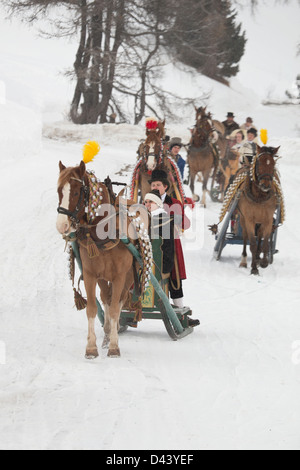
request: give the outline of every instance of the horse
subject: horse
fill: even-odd
[[[95,318],[97,314],[96,293],[96,286],[99,285],[105,314],[103,347],[108,346],[108,357],[120,357],[120,352],[118,341],[119,321],[121,310],[127,299],[128,293],[134,283],[136,264],[132,254],[121,241],[117,231],[121,232],[118,210],[120,204],[122,193],[116,198],[111,193],[110,187],[97,180],[93,173],[87,172],[85,164],[82,160],[79,166],[67,168],[60,162],[59,167],[60,173],[58,181],[58,195],[59,199],[58,214],[56,226],[59,233],[66,237],[75,230],[80,251],[83,279],[87,297],[86,313],[88,320],[88,339],[86,349],[86,359],[92,359],[98,357],[98,351],[95,332]],[[106,229],[109,225],[109,219],[115,215],[116,228],[114,239]],[[151,243],[145,236],[146,250],[150,249]],[[98,235],[102,231],[105,235]],[[106,209],[101,211],[101,207]]]
[[[196,108],[196,124],[192,132],[188,153],[187,161],[190,169],[190,188],[195,202],[200,199],[195,193],[195,178],[198,173],[201,172],[203,177],[203,183],[202,185],[203,191],[201,203],[206,208],[206,200],[207,184],[212,170],[214,170],[213,179],[213,183],[219,163],[219,157],[212,145],[218,140],[218,134],[213,126],[210,113],[206,114],[206,108],[199,107],[201,108]]]
[[[266,268],[269,264],[269,242],[273,227],[273,218],[277,207],[282,198],[278,173],[276,169],[276,156],[280,147],[276,148],[257,145],[257,154],[252,163],[250,170],[245,180],[240,187],[240,196],[237,208],[240,216],[240,222],[243,234],[244,246],[240,267],[247,267],[247,242],[249,239],[252,256],[252,265],[251,274],[258,275],[258,262],[262,268]],[[263,259],[259,258],[263,252]]]
[[[220,158],[219,169],[217,176],[217,181],[219,184],[221,197],[219,201],[223,203],[226,190],[230,183],[231,178],[238,172],[239,168],[239,153],[237,150],[231,149],[228,147],[224,158]]]
[[[133,200],[137,202],[138,194],[140,190],[142,200],[144,200],[145,195],[152,190],[149,181],[154,170],[162,170],[167,172],[169,184],[168,195],[177,198],[184,204],[185,198],[183,184],[180,173],[175,161],[167,154],[167,145],[165,133],[165,121],[157,121],[153,120],[145,124],[147,127],[145,141],[140,144],[138,151],[139,159],[133,173],[131,188],[131,196]]]

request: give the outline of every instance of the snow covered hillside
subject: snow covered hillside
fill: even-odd
[[[250,270],[239,270],[240,248],[227,246],[219,263],[213,259],[214,240],[206,226],[218,221],[220,206],[208,200],[208,209],[196,208],[198,235],[196,244],[186,235],[183,241],[188,277],[184,284],[185,300],[201,323],[192,334],[178,342],[171,342],[162,323],[148,320],[120,336],[121,359],[107,359],[105,350],[97,360],[89,362],[84,359],[87,330],[85,314],[74,309],[72,287],[68,277],[68,264],[63,242],[55,228],[57,200],[56,188],[59,160],[68,165],[79,164],[84,143],[94,138],[101,144],[100,154],[90,166],[101,179],[108,175],[129,183],[139,139],[144,135],[144,126],[118,125],[86,126],[76,127],[63,119],[73,89],[57,72],[67,57],[72,64],[73,45],[48,43],[51,61],[45,62],[43,51],[44,45],[22,26],[4,23],[1,19],[0,38],[11,36],[13,41],[0,42],[0,81],[1,235],[0,256],[1,270],[0,297],[0,449],[103,449],[108,451],[150,449],[300,449],[300,318],[299,204],[300,165],[299,106],[268,107],[261,104],[269,83],[266,73],[274,64],[262,62],[258,43],[257,75],[265,77],[263,89],[250,88],[251,83],[236,77],[229,88],[202,77],[168,66],[165,78],[179,92],[199,95],[199,86],[212,92],[208,106],[220,121],[228,111],[234,111],[240,123],[250,114],[257,126],[269,129],[270,145],[281,146],[279,165],[286,202],[287,222],[279,229],[277,254],[273,265],[256,277],[250,276]],[[183,110],[182,122],[167,123],[169,135],[188,139],[188,126],[194,123],[194,111]],[[261,26],[248,17],[249,44],[254,44]],[[291,76],[281,81],[273,68],[278,88],[285,89],[297,67],[293,62]],[[246,55],[241,73],[250,73],[253,63]],[[272,21],[278,21],[275,8],[266,26],[272,35]],[[284,15],[300,14],[293,1]],[[294,29],[286,33],[284,41],[294,43]],[[98,346],[103,338],[102,328],[97,324]],[[273,61],[284,61],[284,53]]]

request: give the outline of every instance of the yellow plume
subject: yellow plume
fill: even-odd
[[[268,134],[266,129],[261,129],[260,136],[261,140],[264,145],[266,145],[268,140]]]
[[[100,150],[100,146],[97,142],[93,141],[88,141],[83,148],[83,160],[86,164],[93,160]]]

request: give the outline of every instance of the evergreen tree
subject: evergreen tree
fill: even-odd
[[[177,2],[175,10],[175,20],[174,25],[171,30],[166,36],[166,44],[176,56],[178,60],[197,69],[202,73],[212,78],[223,81],[238,72],[238,63],[243,55],[246,41],[245,37],[245,33],[241,33],[241,25],[236,23],[236,14],[232,9],[230,0],[185,0],[185,3]]]

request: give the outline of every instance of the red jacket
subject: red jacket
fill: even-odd
[[[171,197],[167,195],[164,203],[164,207],[167,212],[175,217],[175,233],[174,238],[175,248],[175,252],[177,256],[179,271],[179,276],[181,280],[187,279],[186,272],[183,251],[181,242],[179,237],[181,232],[188,229],[190,226],[190,221],[187,217],[184,212],[184,207],[182,203],[178,200]],[[172,279],[176,279],[176,270],[174,265],[171,275],[172,275]]]

